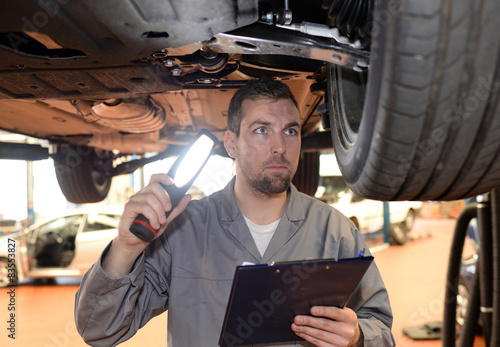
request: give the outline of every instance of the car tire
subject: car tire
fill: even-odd
[[[470,291],[471,289],[469,283],[464,279],[462,275],[460,275],[457,290],[457,298],[456,317],[457,327],[462,328],[465,322],[467,309],[470,298]]]
[[[301,192],[306,194],[310,196],[314,196],[317,190],[319,182],[319,176],[320,152],[306,152],[301,154],[297,170],[293,178],[292,182],[295,187]]]
[[[54,156],[56,174],[59,185],[64,195],[68,201],[78,204],[83,203],[92,203],[99,202],[106,198],[110,188],[112,179],[113,159],[113,154],[109,151],[102,151],[84,146],[59,146],[57,152]]]
[[[408,240],[408,231],[404,223],[395,223],[389,225],[389,241],[391,245],[404,245]]]
[[[17,285],[17,271],[15,277],[9,277],[8,265],[8,261],[7,258],[0,258],[0,288],[4,288],[4,287]]]
[[[328,68],[328,84],[327,93],[333,145],[341,171],[350,188],[357,194],[366,198],[382,200],[450,200],[466,198],[487,192],[500,185],[500,136],[500,69],[499,65],[500,37],[497,22],[500,15],[500,2],[496,0],[451,0],[446,2],[433,0],[399,2],[390,0],[375,1],[369,72],[358,72],[330,64]]]

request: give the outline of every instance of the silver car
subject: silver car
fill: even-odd
[[[0,238],[0,287],[12,285],[26,278],[50,278],[62,276],[82,276],[98,258],[105,247],[117,234],[117,229],[121,213],[114,211],[97,212],[82,210],[76,210],[36,224],[13,236],[7,236]]]

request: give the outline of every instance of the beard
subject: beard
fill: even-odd
[[[291,178],[288,174],[287,176],[277,177],[278,176],[268,177],[264,177],[250,181],[250,185],[258,191],[267,195],[278,194],[285,192],[289,187],[291,182]]]
[[[273,164],[285,165],[289,168],[286,172],[278,173],[271,173],[258,175],[254,175],[254,177],[248,180],[251,187],[257,191],[266,195],[279,194],[285,192],[290,186],[292,178],[295,172],[292,167],[292,166],[283,156],[275,158],[263,164],[263,168]]]

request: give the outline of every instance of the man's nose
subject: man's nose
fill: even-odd
[[[277,133],[272,137],[271,148],[271,152],[274,154],[279,154],[281,155],[285,153],[286,149],[285,141],[283,136],[281,133]]]

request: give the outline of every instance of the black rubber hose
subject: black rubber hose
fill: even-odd
[[[493,264],[492,260],[493,256],[492,242],[492,205],[488,202],[482,202],[477,204],[477,209],[479,233],[479,249],[480,293],[480,307],[491,308],[493,305],[492,290],[493,292]],[[492,312],[486,312],[482,314],[483,324],[483,333],[485,340],[486,346],[490,345],[491,332],[492,316]]]
[[[493,265],[493,315],[491,328],[492,332],[490,346],[500,346],[500,193],[499,188],[495,188],[491,194],[492,220],[493,259],[492,257]]]
[[[461,331],[458,347],[473,347],[479,319],[480,313],[480,274],[479,269],[480,265],[477,265],[476,270],[473,281],[469,301],[467,307],[466,315],[465,319],[464,324]]]
[[[372,24],[373,18],[374,0],[324,0],[322,6],[324,9],[328,9],[328,17],[334,26],[337,26],[342,33],[349,36],[358,35],[361,37],[370,36],[371,32],[370,33],[371,28],[368,26]]]
[[[457,219],[449,257],[445,291],[445,296],[443,320],[442,333],[442,339],[443,347],[455,347],[456,323],[456,309],[458,289],[458,283],[459,275],[462,259],[462,252],[470,221],[477,216],[477,204],[474,203],[467,206],[462,210]]]

